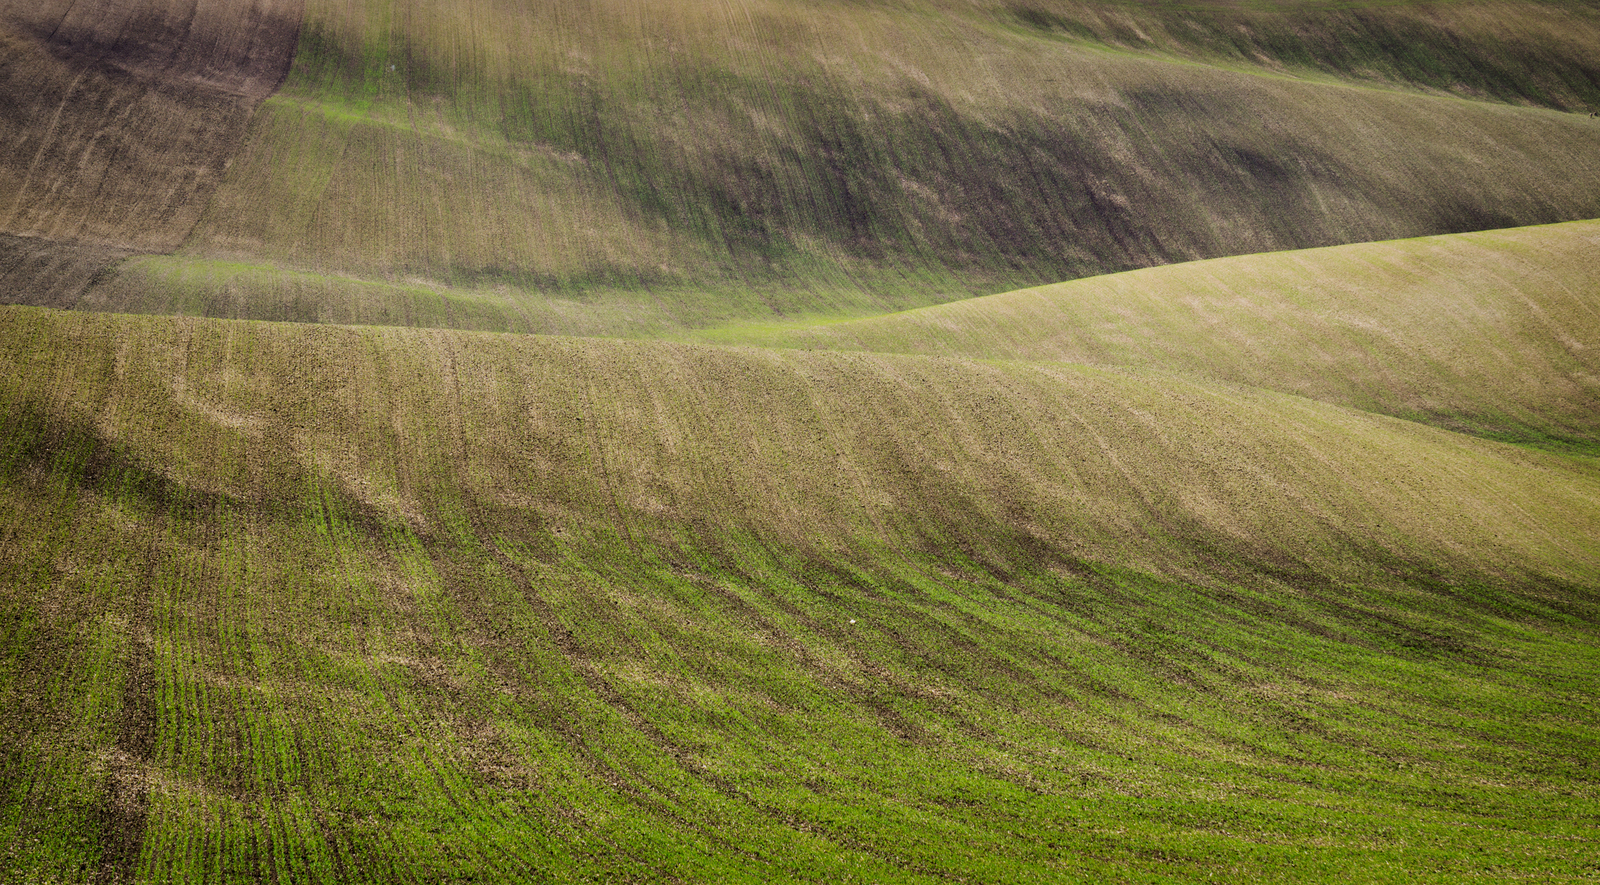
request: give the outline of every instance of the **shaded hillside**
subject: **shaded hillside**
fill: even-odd
[[[1311,402],[1147,373],[907,357],[110,316],[10,308],[0,313],[0,500],[15,517],[0,527],[0,693],[13,721],[0,761],[0,869],[7,877],[147,881],[289,878],[351,881],[709,879],[729,881],[1202,880],[1223,867],[1243,879],[1461,881],[1525,870],[1551,880],[1580,878],[1592,863],[1597,655],[1600,477],[1582,463]]]
[[[856,311],[885,309],[922,274],[961,274],[969,288],[923,287],[924,299],[947,300],[1010,281],[1049,281],[1202,257],[1600,216],[1600,122],[1565,114],[1340,86],[1105,51],[950,10],[767,2],[734,7],[589,3],[536,12],[480,3],[440,3],[388,16],[354,7],[310,7],[300,53],[284,96],[270,104],[190,251],[441,285],[553,292],[634,288],[644,310],[675,311],[653,292],[700,285],[767,285],[779,290],[762,313],[813,312],[844,288]],[[694,313],[670,318],[693,325],[707,319]]]
[[[648,335],[754,317],[873,314],[1087,275],[1200,258],[1600,216],[1600,119],[1535,108],[1422,94],[1404,77],[1380,90],[1361,63],[1330,62],[1311,79],[1294,62],[1304,45],[1344,44],[1346,21],[1279,13],[1298,42],[1253,45],[1246,65],[1190,34],[1200,10],[1040,6],[1033,25],[1012,6],[754,3],[726,5],[593,2],[531,7],[478,0],[432,0],[418,5],[309,3],[285,89],[264,103],[240,142],[248,107],[271,81],[265,53],[240,57],[224,42],[198,86],[185,48],[163,69],[132,41],[102,34],[75,56],[38,35],[10,40],[15,93],[35,96],[17,117],[11,191],[11,232],[166,252],[201,218],[176,263],[142,262],[75,292],[47,280],[11,284],[7,301],[101,309],[601,335]],[[1400,35],[1426,19],[1429,47],[1463,47],[1461,59],[1519,58],[1519,68],[1582,80],[1586,56],[1568,50],[1592,25],[1581,10],[1546,4],[1361,10],[1363,27]],[[225,101],[230,112],[127,110],[122,99],[87,100],[78,93],[126,68],[139,73],[140,101]],[[113,142],[94,133],[147,125],[136,156],[185,172],[118,170],[103,186],[94,171]],[[1055,23],[1080,13],[1098,22],[1153,20],[1151,44],[1133,52],[1108,36],[1064,38]],[[260,41],[289,33],[289,7],[257,23]],[[1543,55],[1509,51],[1546,32],[1566,34]],[[1258,13],[1205,10],[1214,29]]]
[[[121,262],[135,253],[127,249],[12,235],[0,233],[0,292],[10,296],[7,300],[54,307],[87,308],[84,296],[100,284],[115,279]]]
[[[1044,33],[1135,50],[1174,52],[1189,57],[1302,73],[1317,73],[1585,113],[1600,109],[1600,64],[1592,50],[1600,41],[1600,10],[1590,3],[1491,1],[1438,3],[1361,2],[1196,0],[1187,3],[1081,2],[1074,0],[1017,0],[996,6],[995,14]]]
[[[1213,260],[1064,283],[887,316],[811,328],[729,329],[707,337],[793,346],[1146,367],[1262,387],[1494,437],[1553,447],[1600,451],[1600,348],[1600,222],[1569,224]]]

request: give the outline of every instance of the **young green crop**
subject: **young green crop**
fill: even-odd
[[[1152,373],[908,357],[79,314],[12,308],[0,313],[5,499],[1,691],[20,716],[0,763],[8,877],[75,881],[692,879],[743,881],[1200,881],[1222,868],[1242,879],[1488,881],[1513,873],[1576,880],[1592,865],[1594,727],[1597,477],[1581,463],[1307,401]]]
[[[1572,4],[1505,2],[1434,5],[961,3],[309,1],[242,17],[215,1],[166,7],[49,0],[0,10],[0,87],[19,111],[1,121],[0,298],[80,311],[0,307],[0,874],[4,882],[933,881],[1581,881],[1596,872],[1600,580],[1593,223],[1286,253],[1269,250],[1597,216],[1595,121],[1560,113],[1593,95],[1594,15]],[[1263,253],[958,300],[1087,274],[1242,252]]]

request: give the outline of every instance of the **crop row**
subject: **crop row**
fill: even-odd
[[[1553,879],[1583,874],[1593,793],[1594,567],[1594,476],[1574,459],[1519,451],[1297,400],[1145,375],[893,357],[72,314],[10,308],[3,316],[6,530],[2,691],[19,724],[0,773],[6,873],[16,879],[411,881],[566,878],[881,881],[1201,878],[1205,875],[1448,881],[1524,870]]]

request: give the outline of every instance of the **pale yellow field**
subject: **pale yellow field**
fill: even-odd
[[[808,328],[752,327],[708,333],[709,339],[758,341],[790,347],[843,349],[1153,368],[1280,391],[1366,410],[1423,419],[1476,432],[1595,445],[1600,435],[1600,237],[1600,221],[1212,260],[1111,275],[970,300],[888,316]]]

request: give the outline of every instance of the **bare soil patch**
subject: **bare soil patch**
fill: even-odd
[[[153,251],[171,251],[186,237],[243,138],[252,110],[284,80],[296,44],[302,7],[298,0],[268,0],[245,9],[217,0],[186,5],[100,2],[5,3],[0,5],[0,137],[0,232]]]

